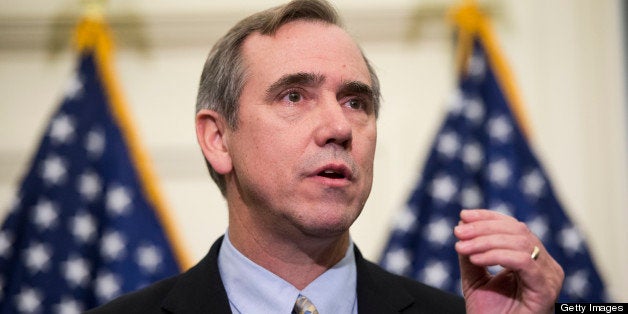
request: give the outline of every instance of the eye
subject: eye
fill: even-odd
[[[285,99],[290,102],[294,103],[298,102],[302,100],[302,96],[300,93],[293,91],[286,94]]]
[[[365,110],[366,108],[366,106],[364,102],[359,99],[354,98],[349,100],[344,104],[347,106],[352,109],[357,110]]]

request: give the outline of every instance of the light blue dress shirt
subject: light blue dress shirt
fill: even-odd
[[[353,245],[351,241],[343,259],[318,277],[305,288],[300,291],[286,281],[255,263],[239,252],[231,243],[227,231],[219,252],[218,263],[220,274],[228,296],[232,312],[238,314],[259,314],[278,313],[290,314],[299,294],[306,296],[316,307],[320,314],[357,314],[357,273]]]

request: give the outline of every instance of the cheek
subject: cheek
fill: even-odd
[[[359,159],[360,163],[372,171],[375,153],[376,148],[377,132],[375,127],[372,127],[365,130],[360,138],[361,140],[357,143],[356,148],[359,156],[355,156]]]
[[[362,170],[363,181],[365,185],[364,187],[370,192],[370,187],[372,186],[374,167],[374,159],[376,147],[376,142],[377,136],[375,127],[373,130],[369,132],[363,137],[363,141],[359,152],[359,156],[356,156],[358,163],[360,163]]]
[[[265,129],[258,129],[243,133],[238,143],[239,149],[236,153],[241,156],[240,160],[247,172],[247,176],[257,176],[259,181],[264,181],[267,183],[277,182],[277,178],[287,178],[286,174],[292,166],[294,157],[300,150],[290,145],[289,138],[269,128]]]

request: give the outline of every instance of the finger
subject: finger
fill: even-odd
[[[460,217],[463,222],[471,222],[483,220],[517,220],[510,216],[502,214],[498,212],[490,210],[482,209],[463,209],[460,213]]]
[[[527,259],[524,258],[523,267],[518,273],[523,289],[523,297],[531,300],[535,299],[542,300],[549,300],[549,302],[554,302],[558,296],[564,277],[564,273],[561,266],[552,258],[544,247],[539,242],[539,252],[538,259],[534,260],[529,255]]]
[[[473,287],[482,285],[490,279],[490,274],[485,267],[475,265],[470,261],[468,256],[460,254],[458,254],[461,277],[461,282],[463,294],[466,296],[469,289]]]
[[[497,234],[508,235],[515,235],[532,236],[531,232],[525,224],[514,219],[510,219],[506,220],[483,220],[472,222],[463,222],[454,228],[454,235],[461,240],[466,240],[481,236]]]
[[[518,250],[502,249],[493,249],[487,251],[469,255],[469,261],[474,265],[480,267],[485,267],[495,265],[500,265],[505,268],[518,272],[528,268],[528,271],[532,271],[531,266],[536,266],[531,263],[535,262],[530,258],[530,253]]]
[[[534,238],[523,236],[524,235],[494,234],[496,235],[481,236],[465,240],[458,241],[455,245],[456,251],[460,254],[468,255],[482,253],[490,250],[501,249],[526,252],[533,249],[537,242],[536,242]]]

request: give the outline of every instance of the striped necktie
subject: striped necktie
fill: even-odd
[[[318,312],[316,308],[310,300],[306,297],[302,295],[299,295],[295,303],[295,305],[293,309],[292,314],[318,314]]]

